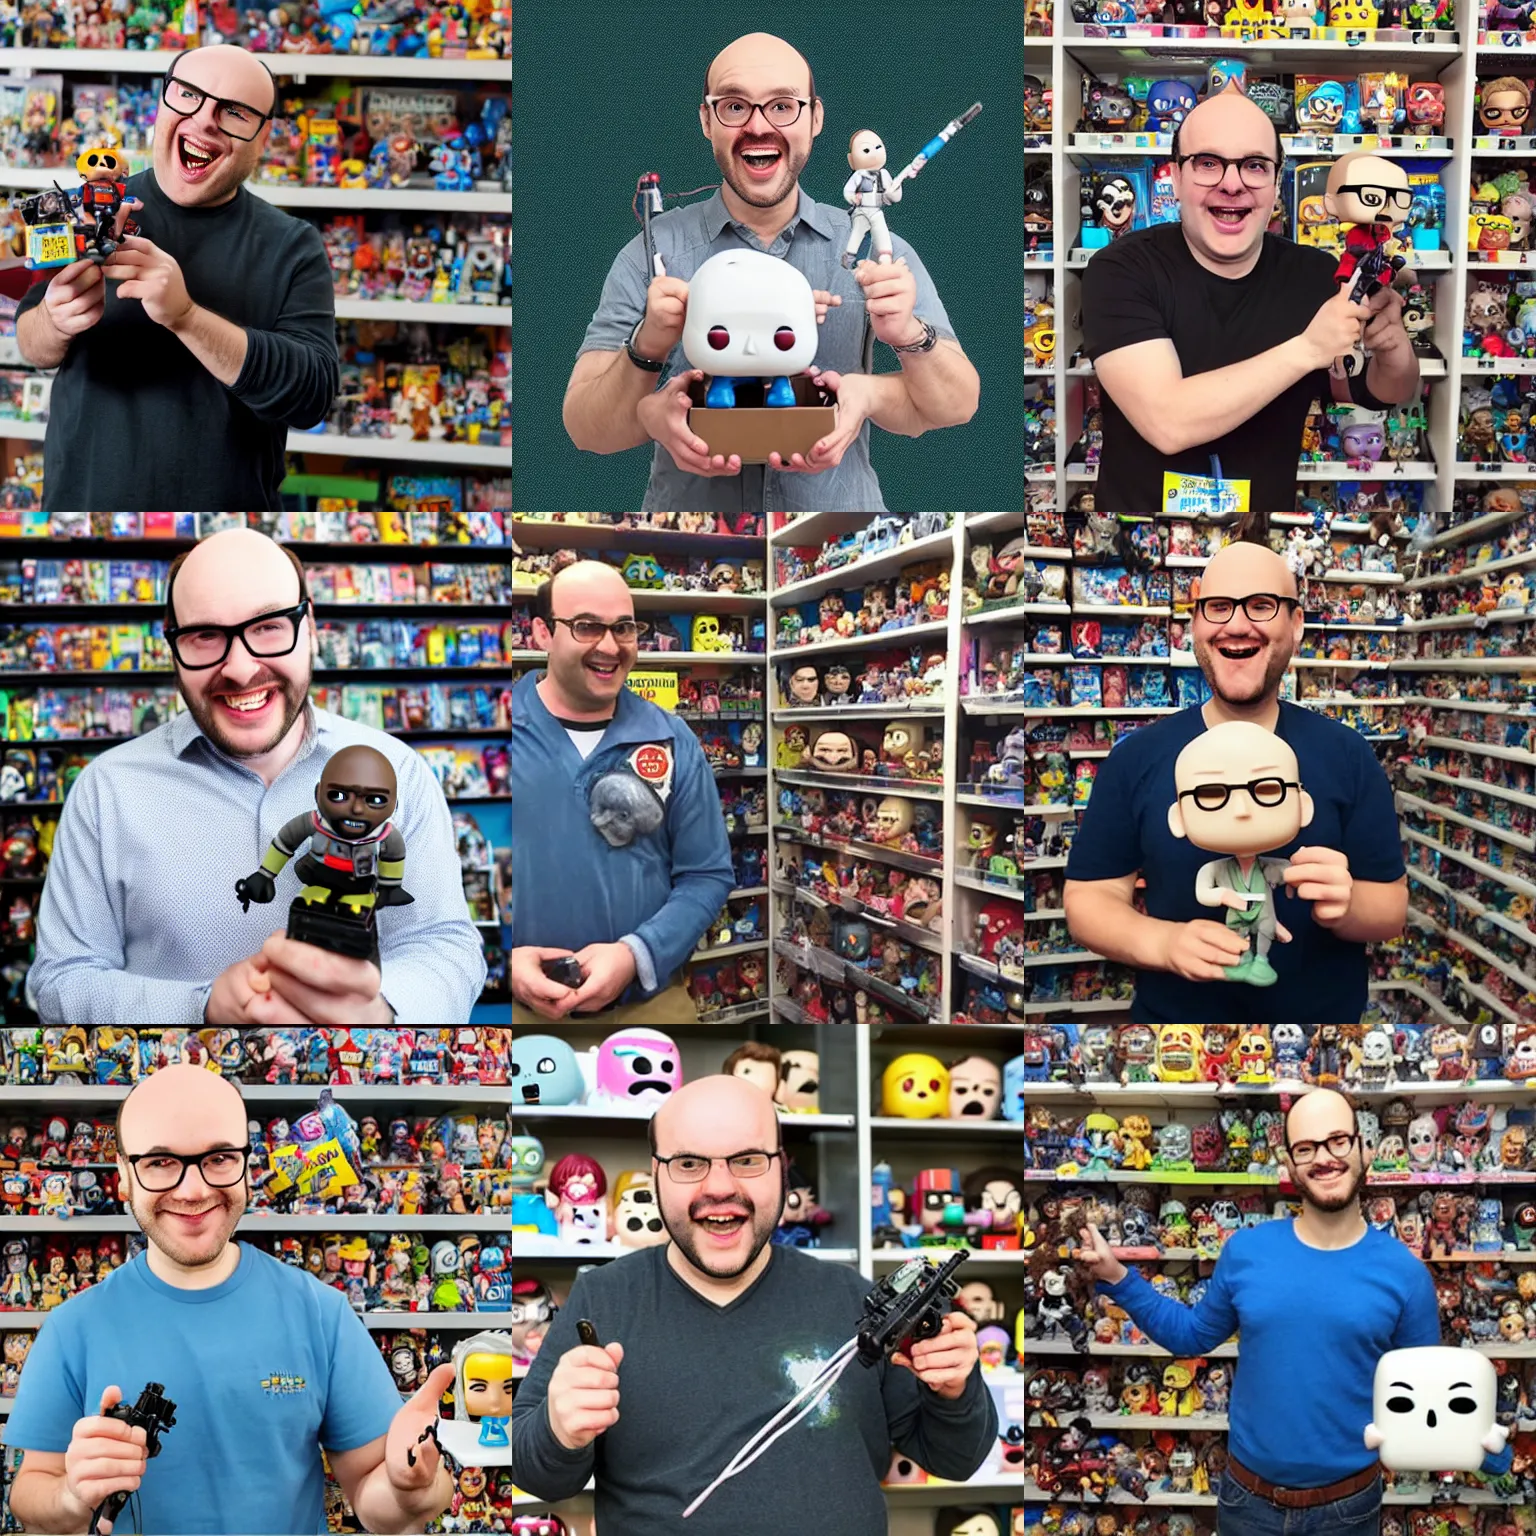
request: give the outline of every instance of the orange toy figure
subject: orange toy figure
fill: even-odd
[[[117,216],[125,206],[138,207],[138,200],[126,198],[126,161],[118,152],[103,146],[93,146],[83,151],[77,158],[76,169],[84,181],[73,197],[82,221],[87,227],[88,248],[84,253],[97,262],[103,262],[117,250],[123,236],[138,233],[138,227],[131,218],[124,220],[121,230],[117,229]]]

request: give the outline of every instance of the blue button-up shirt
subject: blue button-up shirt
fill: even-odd
[[[669,210],[651,222],[654,242],[668,275],[690,281],[702,262],[723,251],[750,249],[786,260],[804,274],[812,288],[841,296],[841,306],[829,308],[820,330],[815,364],[821,369],[848,373],[865,372],[867,320],[863,290],[840,262],[850,234],[852,211],[816,202],[801,189],[797,212],[772,243],[765,246],[750,229],[732,219],[718,191],[706,201]],[[885,511],[879,483],[869,461],[870,424],[867,420],[837,466],[816,474],[777,471],[766,465],[744,465],[737,476],[700,477],[679,469],[667,450],[656,443],[643,510],[752,511],[798,510]],[[643,236],[635,236],[616,257],[579,351],[619,352],[644,312],[649,282]],[[940,338],[956,339],[932,280],[911,245],[893,233],[893,257],[906,260],[918,283],[914,314],[933,325]],[[669,355],[663,379],[691,368],[679,342]]]
[[[399,785],[394,821],[407,843],[403,886],[416,900],[378,912],[383,995],[401,1024],[463,1024],[481,995],[486,972],[483,950],[467,911],[449,808],[428,765],[405,742],[309,704],[300,751],[269,788],[253,770],[215,748],[189,713],[100,755],[83,770],[64,804],[37,921],[37,955],[27,979],[28,999],[45,1024],[201,1024],[213,980],[228,966],[257,952],[273,931],[285,925],[288,903],[300,888],[291,863],[277,879],[277,900],[242,913],[235,884],[259,866],[274,835],[289,818],[311,810],[323,763],[348,745],[370,745],[390,759]]]

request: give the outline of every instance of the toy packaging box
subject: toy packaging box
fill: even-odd
[[[750,404],[762,391],[757,381],[744,381],[737,386],[740,403],[732,409],[710,409],[704,405],[705,383],[696,379],[689,387],[694,406],[688,414],[689,427],[709,445],[709,454],[739,455],[743,464],[767,463],[773,452],[787,460],[796,452],[808,457],[816,443],[836,430],[838,411],[834,396],[817,388],[807,376],[796,376],[790,379],[797,403],[794,407],[771,408]]]

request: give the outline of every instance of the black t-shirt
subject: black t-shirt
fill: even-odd
[[[53,386],[45,445],[43,506],[46,511],[250,511],[278,509],[287,429],[313,426],[324,418],[338,386],[333,279],[318,230],[241,188],[233,200],[214,208],[183,208],[163,195],[148,169],[128,179],[127,192],[145,204],[134,216],[144,237],[176,259],[193,302],[246,330],[249,351],[233,387],[221,384],[169,330],[150,319],[137,299],[121,299],[109,280],[101,321],[72,340]],[[22,301],[18,314],[41,303],[47,285],[39,281]]]
[[[1336,293],[1337,256],[1266,234],[1257,265],[1242,279],[1221,278],[1195,261],[1179,224],[1160,224],[1127,235],[1094,255],[1084,272],[1082,290],[1084,349],[1092,360],[1121,348],[1159,338],[1172,339],[1185,377],[1225,367],[1260,354],[1304,332],[1320,306]],[[1107,392],[1103,389],[1103,443],[1095,501],[1101,511],[1152,514],[1162,505],[1164,472],[1209,476],[1213,454],[1225,479],[1250,481],[1250,508],[1266,512],[1294,510],[1302,429],[1311,401],[1331,399],[1328,371],[1321,369],[1292,385],[1225,437],[1172,455],[1162,454],[1141,437]],[[1381,409],[1361,380],[1352,383],[1352,396],[1359,404]]]

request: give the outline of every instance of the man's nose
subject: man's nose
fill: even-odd
[[[1235,164],[1228,164],[1223,167],[1223,173],[1219,186],[1223,191],[1234,191],[1241,190],[1244,186],[1241,176],[1239,166]]]

